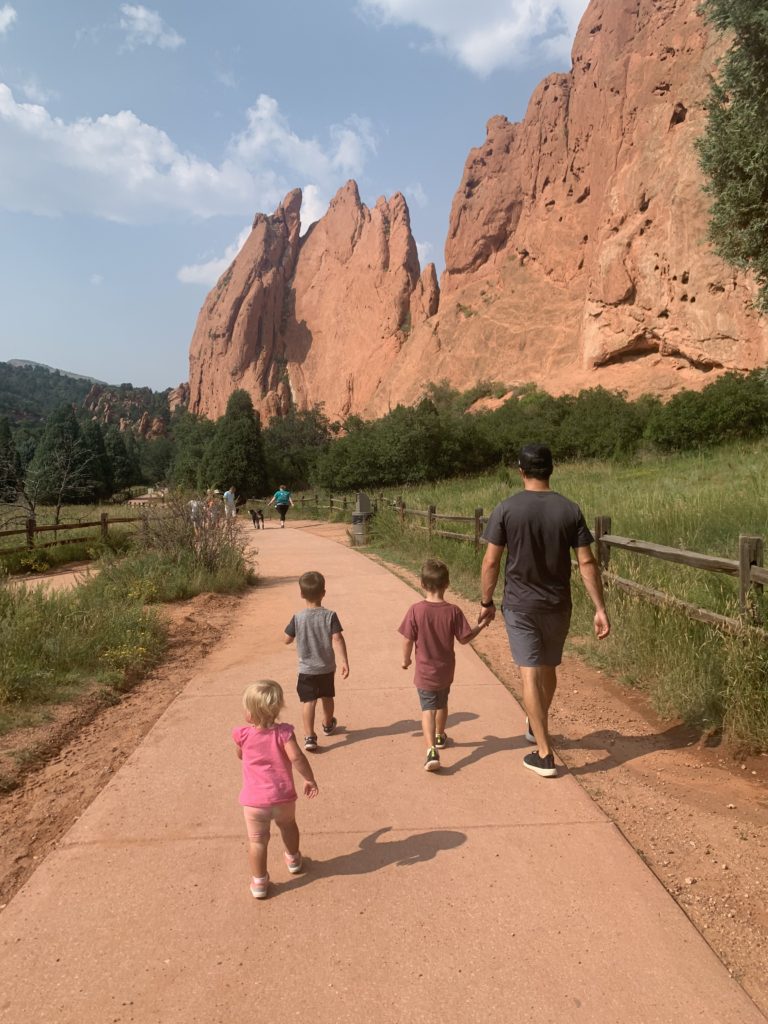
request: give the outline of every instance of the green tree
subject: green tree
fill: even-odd
[[[330,426],[321,406],[317,406],[310,410],[298,411],[293,409],[284,417],[275,418],[263,432],[264,450],[270,486],[283,482],[294,489],[306,488],[314,477],[317,461],[321,453],[327,449],[331,436]]]
[[[65,504],[80,501],[88,496],[89,486],[88,472],[95,455],[82,436],[80,427],[71,406],[63,406],[50,415],[27,471],[24,487],[29,511],[33,513],[37,503],[53,505],[55,509],[54,523],[59,523],[61,507]]]
[[[174,486],[189,490],[203,490],[207,484],[204,478],[204,461],[207,448],[211,445],[217,427],[212,421],[194,415],[185,410],[180,410],[174,414],[171,425],[173,448],[172,457],[168,472],[169,480]]]
[[[86,451],[86,456],[83,474],[83,500],[90,501],[100,501],[111,497],[114,490],[114,477],[113,468],[107,450],[103,433],[100,424],[92,420],[83,424],[81,428],[81,438]]]
[[[14,503],[22,480],[22,469],[21,460],[12,435],[8,418],[3,416],[0,420],[0,503]]]
[[[263,442],[259,418],[255,411],[249,394],[243,390],[236,390],[229,398],[225,414],[217,421],[215,433],[207,449],[204,462],[206,485],[221,488],[233,486],[241,498],[264,496],[267,488],[267,481]]]
[[[703,8],[708,18],[719,29],[733,35],[733,42],[720,66],[718,79],[713,82],[709,99],[707,128],[698,145],[701,166],[708,179],[706,190],[712,197],[710,236],[718,254],[735,266],[753,271],[760,286],[758,306],[768,312],[768,0],[704,0]]]
[[[104,444],[112,468],[114,492],[124,491],[133,484],[137,482],[137,468],[130,457],[122,434],[116,426],[110,425],[104,433]]]

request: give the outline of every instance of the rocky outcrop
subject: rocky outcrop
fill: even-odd
[[[91,414],[91,418],[104,426],[114,425],[122,432],[130,431],[149,440],[167,434],[169,414],[168,399],[170,391],[159,393],[153,391],[149,388],[136,388],[129,384],[114,386],[94,383],[82,403],[84,409]]]
[[[189,403],[190,389],[188,383],[182,382],[175,388],[168,391],[168,402],[169,410],[172,414],[178,408],[186,408]]]
[[[572,72],[548,77],[535,90],[521,124],[496,116],[488,122],[485,143],[470,153],[451,212],[441,287],[431,264],[421,274],[405,201],[399,194],[368,209],[351,181],[337,194],[326,216],[298,239],[299,193],[291,193],[272,217],[257,216],[249,242],[205,302],[190,352],[190,409],[218,417],[232,389],[245,386],[264,415],[323,402],[329,415],[380,415],[399,402],[415,402],[427,382],[445,380],[462,389],[485,379],[512,385],[533,381],[555,394],[600,385],[637,394],[700,387],[725,368],[748,369],[768,361],[768,328],[752,307],[754,284],[715,257],[707,242],[708,211],[694,145],[704,126],[709,77],[723,48],[698,11],[698,0],[591,0],[574,43]]]
[[[432,264],[421,276],[405,198],[398,193],[389,200],[381,198],[371,210],[361,202],[356,184],[351,181],[336,194],[325,216],[312,226],[304,238],[297,237],[301,193],[292,192],[272,217],[258,216],[248,241],[207,299],[199,317],[190,352],[190,410],[214,418],[223,414],[231,390],[245,388],[264,418],[286,411],[290,404],[305,409],[322,402],[332,419],[370,410],[413,322],[422,321],[437,306],[437,278]]]
[[[755,292],[751,281],[716,258],[707,243],[708,206],[694,145],[705,124],[704,100],[722,43],[713,37],[694,0],[592,0],[575,39],[571,74],[549,76],[534,92],[524,122],[513,125],[501,116],[489,120],[485,143],[470,153],[451,212],[439,315],[427,331],[415,332],[391,379],[392,391],[408,401],[417,397],[419,379],[445,378],[460,387],[484,378],[512,384],[533,380],[554,393],[600,384],[637,393],[703,386],[712,370],[761,366],[768,357],[768,328],[751,307]]]

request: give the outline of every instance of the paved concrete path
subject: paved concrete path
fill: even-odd
[[[256,535],[264,583],[240,604],[231,638],[201,664],[199,672],[122,769],[0,916],[0,1022],[186,1024],[312,1022],[570,1022],[632,1024],[766,1022],[622,836],[568,774],[548,781],[521,769],[523,715],[514,700],[470,648],[460,649],[443,773],[424,773],[416,694],[399,664],[398,623],[415,592],[361,555],[297,525]],[[263,676],[283,682],[290,697],[284,718],[302,730],[294,691],[295,651],[282,643],[283,627],[299,604],[296,578],[307,569],[318,569],[328,576],[327,605],[338,611],[346,631],[353,673],[337,687],[340,731],[313,757],[321,796],[298,806],[308,873],[288,876],[277,836],[270,845],[271,899],[256,902],[249,895],[243,824],[237,801],[240,768],[228,733],[241,720],[240,695],[246,683]]]

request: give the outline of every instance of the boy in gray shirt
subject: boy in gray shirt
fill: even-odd
[[[342,679],[349,677],[349,667],[346,646],[340,622],[336,613],[321,606],[325,593],[325,578],[320,572],[303,573],[299,580],[300,591],[307,608],[295,614],[285,629],[285,644],[296,642],[299,664],[297,691],[302,705],[302,717],[305,735],[304,747],[308,751],[317,750],[317,736],[315,732],[315,716],[317,699],[321,700],[323,711],[322,732],[329,737],[337,728],[337,720],[334,716],[335,688],[334,684],[337,656],[340,662]]]

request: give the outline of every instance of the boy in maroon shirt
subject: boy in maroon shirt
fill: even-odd
[[[471,627],[460,608],[445,601],[444,594],[449,584],[449,571],[444,562],[429,558],[421,568],[421,582],[427,596],[425,600],[416,603],[409,608],[399,629],[404,639],[402,665],[404,670],[409,667],[415,643],[416,648],[414,682],[418,692],[422,714],[422,728],[428,749],[424,768],[428,771],[440,771],[439,749],[447,745],[445,730],[448,712],[448,698],[455,668],[454,639],[465,645],[479,634],[483,626]]]

